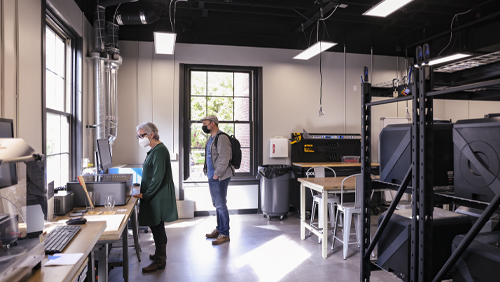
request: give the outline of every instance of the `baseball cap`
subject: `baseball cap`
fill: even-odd
[[[205,117],[200,120],[200,121],[209,120],[214,122],[218,125],[219,122],[217,117],[214,115],[209,115]]]

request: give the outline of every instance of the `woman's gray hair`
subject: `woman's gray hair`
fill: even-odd
[[[156,140],[159,140],[160,137],[158,133],[158,128],[153,123],[149,122],[145,122],[137,126],[136,131],[139,131],[140,129],[144,130],[145,133],[149,134],[154,133],[154,135],[152,138]]]

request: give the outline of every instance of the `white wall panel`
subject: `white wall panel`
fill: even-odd
[[[138,51],[138,46],[137,42],[120,42],[121,51],[121,55],[125,58],[122,65],[118,71],[118,136],[113,146],[113,165],[126,164],[136,164],[139,146],[137,142],[135,128],[137,124],[138,103],[137,96],[137,85],[138,61],[133,59],[137,57]]]
[[[0,21],[3,34],[3,40],[0,49],[3,58],[1,69],[3,77],[2,85],[0,85],[2,89],[1,110],[1,115],[3,118],[14,119],[14,126],[15,136],[18,137],[17,126],[18,125],[17,118],[17,83],[16,79],[18,70],[17,61],[17,39],[16,26],[17,22],[16,7],[16,1],[2,0],[3,5],[3,9]]]
[[[18,47],[19,53],[18,65],[19,69],[18,78],[19,85],[18,92],[19,106],[18,119],[18,137],[22,138],[38,152],[42,152],[42,59],[43,59],[41,50],[42,38],[42,31],[41,26],[42,20],[41,5],[41,1],[35,0],[18,1],[18,6],[19,12],[18,17],[19,31],[18,35],[19,41]]]

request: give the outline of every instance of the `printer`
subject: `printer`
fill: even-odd
[[[104,206],[105,197],[109,195],[113,196],[115,200],[115,205],[126,205],[132,194],[133,190],[132,186],[133,176],[132,174],[96,174],[92,175],[83,175],[87,190],[94,193],[94,206]],[[77,179],[67,183],[67,191],[70,191],[74,193],[74,207],[82,207],[86,206],[86,197],[87,197],[83,188]]]

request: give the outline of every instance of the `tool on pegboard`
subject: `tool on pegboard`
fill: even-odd
[[[315,152],[313,148],[313,144],[304,144],[304,152],[310,153],[314,153]]]
[[[295,132],[293,133],[292,134],[292,138],[288,140],[292,141],[289,143],[291,144],[295,144],[301,141],[302,137],[301,133]]]

